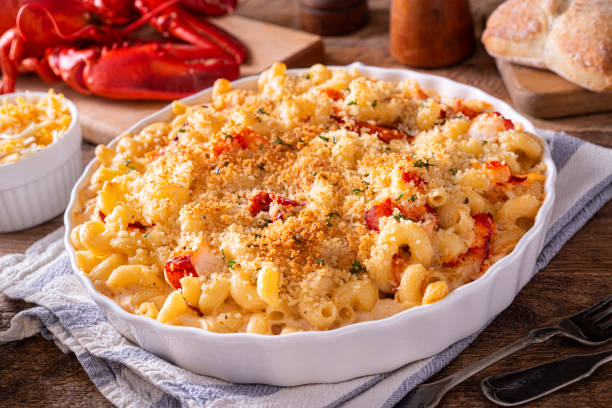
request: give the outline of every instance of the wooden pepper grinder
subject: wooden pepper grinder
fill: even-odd
[[[439,67],[449,65],[468,57],[474,49],[474,38],[471,14],[468,0],[392,0],[390,15],[390,46],[392,56],[403,64],[419,67]]]
[[[355,31],[368,23],[369,19],[369,12],[367,0],[300,0],[300,16],[302,28],[307,31],[321,35],[343,35]]]

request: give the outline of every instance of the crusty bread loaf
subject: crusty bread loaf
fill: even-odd
[[[550,69],[565,78],[585,88],[599,92],[612,92],[612,0],[509,0],[499,6],[490,17],[482,37],[483,42],[490,55],[521,64]]]

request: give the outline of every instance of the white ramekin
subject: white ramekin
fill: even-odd
[[[0,164],[0,233],[20,230],[34,226],[46,221],[62,213],[69,201],[71,189],[81,173],[82,168],[81,149],[82,134],[78,119],[78,112],[74,104],[67,99],[63,99],[69,108],[71,116],[71,122],[65,133],[55,141],[40,151],[12,163]],[[0,96],[11,100],[18,97],[41,98],[47,96],[46,92],[20,92]]]
[[[65,243],[74,269],[87,291],[104,311],[110,322],[126,337],[143,348],[177,365],[197,373],[211,376],[238,383],[261,383],[284,386],[291,386],[310,383],[332,383],[395,369],[409,363],[438,353],[457,341],[478,331],[510,304],[521,289],[533,277],[537,257],[542,248],[553,207],[556,171],[549,149],[545,147],[543,161],[547,167],[545,187],[546,197],[538,213],[533,226],[521,239],[513,251],[495,264],[479,279],[456,289],[439,302],[410,309],[381,320],[358,323],[328,331],[297,332],[280,336],[269,336],[245,333],[218,334],[195,328],[165,325],[147,317],[130,314],[111,299],[96,291],[92,283],[75,265],[75,251],[69,240],[72,223],[71,214],[78,209],[77,191],[86,187],[98,163],[95,159],[89,164],[72,192],[71,201],[65,215]],[[385,80],[399,81],[413,78],[419,81],[423,89],[435,89],[444,97],[476,98],[489,102],[504,116],[521,123],[526,130],[535,133],[533,125],[506,103],[476,88],[444,78],[403,69],[390,69],[367,66],[357,63],[342,68],[356,68],[365,75]],[[172,113],[170,105],[137,123],[127,131],[136,132],[153,122],[170,120]],[[257,89],[257,75],[233,82],[233,87],[241,89]],[[182,100],[190,104],[204,103],[210,99],[211,88]],[[293,69],[288,73],[302,73],[305,69]],[[109,144],[115,147],[118,138]]]

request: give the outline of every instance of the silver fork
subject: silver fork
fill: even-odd
[[[432,408],[437,406],[442,398],[449,390],[487,367],[508,356],[533,344],[544,342],[554,336],[560,335],[587,346],[599,346],[609,343],[612,339],[612,325],[609,321],[612,314],[612,294],[588,308],[576,314],[561,320],[556,326],[531,330],[528,335],[506,346],[499,349],[488,356],[453,374],[437,381],[420,385],[413,390],[395,406],[401,408]]]

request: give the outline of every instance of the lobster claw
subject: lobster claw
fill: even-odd
[[[194,15],[179,5],[171,5],[164,9],[162,13],[151,17],[149,21],[158,31],[169,34],[191,44],[199,46],[208,46],[212,43],[225,51],[235,59],[237,63],[241,63],[248,57],[248,52],[245,46],[230,34],[224,30],[206,21],[204,17]],[[144,15],[159,7],[161,0],[136,0],[135,7]],[[190,0],[192,6],[200,5],[207,3],[200,0]]]
[[[91,94],[117,99],[146,99],[169,100],[180,98],[212,85],[217,78],[222,77],[232,80],[237,78],[239,73],[239,65],[221,49],[181,44],[153,42],[149,43],[108,47],[91,47],[86,49],[68,48],[57,48],[46,57],[52,70],[74,89],[82,93]]]
[[[220,16],[234,11],[237,5],[237,0],[191,0],[181,0],[181,4],[186,7],[194,11],[198,12],[203,13],[208,16]]]

